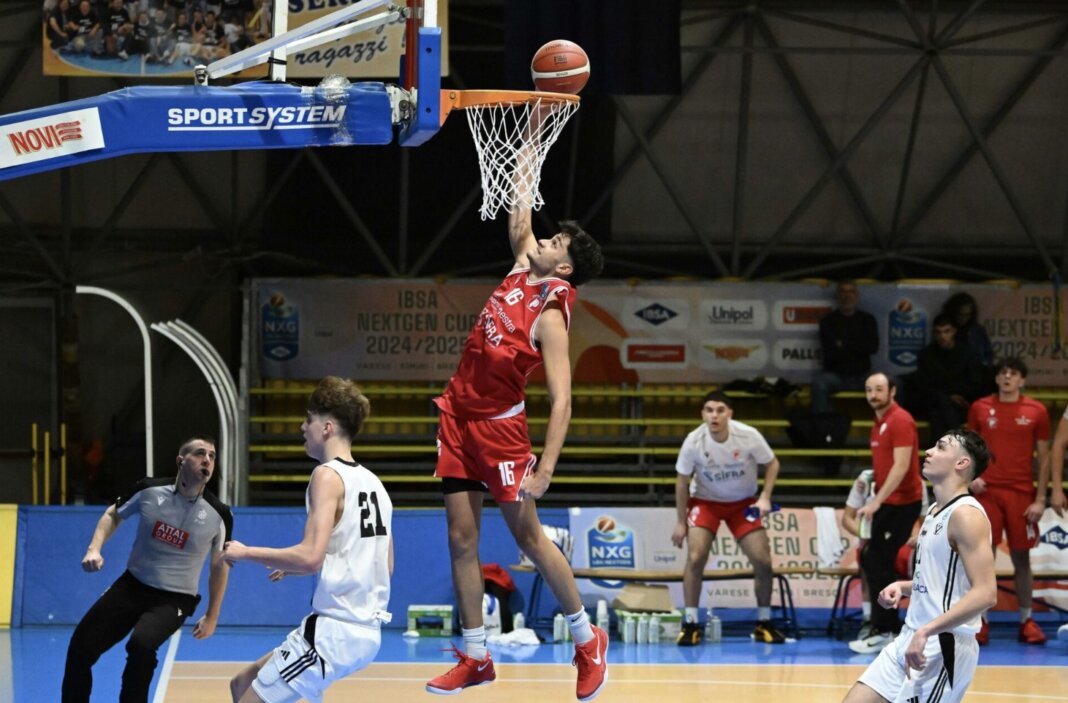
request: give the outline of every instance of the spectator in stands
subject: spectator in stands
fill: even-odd
[[[87,51],[95,56],[103,55],[103,47],[102,30],[97,12],[93,9],[89,0],[80,0],[79,4],[70,17],[74,27],[69,47],[73,53],[83,53]]]
[[[66,51],[71,39],[77,32],[77,24],[71,20],[70,0],[59,0],[56,6],[49,12],[46,25],[47,36],[52,49]]]
[[[199,57],[204,63],[209,63],[226,56],[230,53],[228,43],[221,23],[216,20],[215,12],[207,11],[199,38],[200,48]]]
[[[175,42],[175,24],[169,20],[166,10],[162,7],[158,7],[153,11],[152,20],[152,31],[149,45],[150,49],[147,61],[154,63],[162,63],[167,55],[172,52]]]
[[[988,368],[993,372],[992,366],[994,361],[992,345],[985,329],[978,319],[978,314],[977,304],[973,296],[965,292],[958,292],[949,297],[943,304],[941,312],[956,324],[958,340],[961,344],[966,344],[981,365]]]
[[[132,33],[127,45],[128,46],[127,53],[131,55],[147,55],[151,50],[151,41],[153,37],[153,27],[147,11],[142,11],[138,13],[136,24],[135,22]]]
[[[701,629],[698,623],[698,606],[704,571],[711,545],[720,523],[725,522],[754,569],[754,587],[758,609],[757,622],[753,635],[755,641],[776,644],[785,643],[785,636],[771,623],[770,610],[773,581],[769,540],[762,520],[772,509],[771,497],[779,470],[779,463],[764,437],[756,429],[733,419],[733,400],[718,390],[705,395],[701,410],[702,424],[687,436],[680,450],[676,466],[677,475],[676,492],[677,524],[672,535],[673,544],[680,548],[686,543],[687,555],[683,581],[685,617],[677,642],[681,646],[693,646],[701,643]],[[757,494],[758,471],[764,468],[764,488]]]
[[[488,648],[483,616],[484,579],[479,560],[479,538],[484,492],[490,492],[520,549],[530,558],[560,604],[575,642],[576,694],[580,701],[591,700],[600,693],[607,677],[607,633],[590,622],[568,561],[542,531],[536,503],[550,487],[571,418],[571,368],[568,354],[569,324],[577,295],[576,288],[600,273],[604,261],[598,244],[574,222],[561,222],[559,231],[550,238],[536,239],[532,227],[532,206],[522,197],[508,217],[508,237],[514,260],[511,270],[485,303],[463,347],[461,359],[443,394],[434,401],[439,410],[438,453],[435,475],[442,480],[453,579],[465,648],[455,651],[458,662],[450,671],[427,682],[426,691],[441,695],[454,694],[467,687],[492,683],[497,676]],[[540,460],[532,452],[525,408],[527,376],[543,367],[549,402],[549,419]],[[520,152],[519,163],[528,163],[531,154]]]
[[[895,561],[897,553],[908,540],[921,509],[923,489],[919,466],[918,439],[915,422],[910,414],[896,403],[896,383],[886,373],[876,372],[865,379],[865,395],[876,416],[870,438],[875,495],[868,503],[857,511],[857,520],[871,522],[869,541],[863,550],[861,564],[870,596],[875,596],[896,580]],[[859,653],[875,653],[889,644],[901,627],[896,611],[872,608],[871,635],[849,643],[850,650]]]
[[[199,578],[205,559],[210,556],[209,599],[206,613],[198,620],[192,635],[199,639],[210,637],[215,631],[229,574],[222,549],[233,531],[230,508],[205,489],[214,472],[216,457],[215,440],[200,436],[183,442],[177,456],[177,477],[142,479],[107,509],[98,522],[81,564],[85,572],[97,572],[104,566],[103,547],[126,518],[139,517],[137,534],[124,572],[91,607],[75,629],[68,648],[62,688],[62,703],[88,703],[92,685],[92,667],[104,653],[129,634],[126,666],[122,676],[121,701],[146,701],[157,662],[156,650],[193,614],[201,598],[197,593]]]
[[[822,413],[831,411],[831,396],[840,390],[862,390],[866,376],[871,369],[871,356],[878,350],[879,342],[876,320],[872,315],[857,308],[859,293],[857,283],[850,279],[844,279],[837,284],[836,293],[837,308],[820,320],[819,329],[822,358],[822,370],[816,373],[813,379],[811,395],[811,408],[813,412]]]
[[[1009,357],[997,362],[997,393],[976,400],[969,410],[968,427],[982,436],[990,448],[993,457],[990,468],[971,484],[971,491],[981,503],[991,520],[993,549],[1001,542],[1003,531],[1007,536],[1020,612],[1019,641],[1029,644],[1044,644],[1047,637],[1032,617],[1032,599],[1033,579],[1029,558],[1031,549],[1037,545],[1039,534],[1037,524],[1046,508],[1046,494],[1050,471],[1049,443],[1050,423],[1048,412],[1043,404],[1021,393],[1029,370],[1021,359]],[[982,646],[989,642],[989,625],[985,619],[977,639]],[[1038,459],[1037,493],[1033,482],[1035,453]]]
[[[125,44],[133,29],[133,24],[122,0],[110,0],[104,15],[105,45],[107,56],[126,60],[129,56],[125,50]]]
[[[193,61],[191,57],[194,51],[192,40],[193,33],[188,14],[184,11],[178,11],[173,33],[175,42],[170,52],[164,56],[164,63],[171,65],[179,58],[187,65],[192,65]]]
[[[875,703],[879,701],[961,702],[975,672],[979,651],[975,639],[981,613],[998,600],[994,561],[987,547],[991,525],[981,506],[968,492],[969,484],[982,475],[991,455],[982,439],[969,430],[957,429],[939,439],[935,446],[925,452],[924,474],[933,484],[936,504],[926,517],[919,538],[914,578],[896,581],[879,593],[879,604],[886,609],[898,609],[903,598],[910,597],[905,626],[900,635],[882,651],[844,698],[844,703]]]
[[[967,344],[960,341],[957,328],[951,317],[939,313],[932,322],[932,342],[920,352],[915,372],[906,377],[905,405],[914,416],[929,420],[932,438],[940,438],[950,430],[962,426],[966,420],[970,403],[980,395],[984,382],[984,368]]]

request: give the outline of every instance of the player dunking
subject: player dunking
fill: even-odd
[[[435,401],[441,411],[436,475],[442,479],[453,576],[466,651],[455,650],[460,663],[448,672],[428,682],[425,689],[436,694],[453,694],[466,687],[491,683],[496,677],[487,646],[482,614],[483,579],[478,550],[483,491],[490,491],[519,547],[528,555],[562,606],[576,644],[577,698],[584,702],[598,695],[607,677],[606,662],[607,634],[589,622],[567,559],[543,533],[534,502],[547,491],[563,445],[571,413],[571,381],[568,351],[568,331],[576,287],[600,273],[604,262],[598,244],[574,222],[561,222],[561,231],[549,239],[536,240],[532,231],[530,206],[518,206],[509,217],[509,238],[515,258],[514,268],[486,302],[464,346],[462,358],[443,395]],[[551,410],[540,463],[531,452],[524,403],[527,376],[543,362]]]
[[[990,523],[980,503],[968,493],[969,484],[981,476],[990,459],[990,452],[981,436],[968,430],[956,428],[945,435],[926,454],[922,474],[931,482],[935,498],[921,529],[913,561],[914,567],[911,581],[896,581],[879,592],[879,604],[886,609],[896,608],[903,597],[910,597],[905,624],[898,636],[886,646],[845,697],[844,703],[873,703],[884,700],[906,703],[910,701],[937,701],[947,703],[961,701],[975,673],[979,651],[975,636],[980,626],[980,614],[995,603],[997,596]]]

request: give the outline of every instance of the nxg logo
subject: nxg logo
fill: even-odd
[[[653,325],[659,325],[672,319],[678,316],[676,312],[658,303],[653,303],[633,313],[637,316]]]
[[[621,526],[617,526],[615,519],[607,515],[598,517],[594,526],[590,528],[587,534],[587,538],[589,553],[589,565],[593,568],[603,567],[612,568],[634,568],[635,564],[634,551],[634,536],[632,531]]]
[[[261,351],[264,356],[274,361],[285,361],[295,358],[299,352],[299,308],[294,304],[288,303],[281,292],[271,292],[268,301],[261,307]]]
[[[1068,549],[1068,533],[1060,525],[1056,525],[1043,533],[1040,539],[1040,542],[1048,544],[1060,550]]]
[[[921,310],[915,310],[912,301],[903,297],[889,313],[889,330],[888,353],[889,359],[898,366],[911,367],[917,362],[919,353],[924,348],[926,341],[926,325],[927,317],[925,312]]]

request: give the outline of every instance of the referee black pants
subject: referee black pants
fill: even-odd
[[[62,690],[62,703],[88,703],[92,686],[92,667],[104,653],[130,633],[130,638],[126,647],[127,661],[122,677],[120,703],[146,703],[157,660],[156,651],[184,622],[191,615],[199,601],[199,596],[170,592],[148,586],[139,581],[127,571],[123,573],[86,613],[74,631],[68,648]]]
[[[872,604],[871,624],[874,630],[883,633],[890,632],[897,633],[901,627],[896,609],[886,609],[878,604],[878,595],[881,590],[898,579],[895,569],[895,562],[898,550],[908,541],[921,509],[921,501],[902,505],[882,505],[873,517],[870,538],[861,557],[861,563]]]

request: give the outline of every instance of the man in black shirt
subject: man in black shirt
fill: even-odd
[[[850,279],[844,279],[838,283],[836,291],[837,308],[820,321],[819,330],[822,353],[822,370],[815,375],[812,384],[811,408],[813,412],[829,412],[831,408],[830,397],[840,390],[863,390],[865,380],[871,370],[871,355],[877,351],[879,346],[878,331],[875,318],[869,313],[857,309],[859,294],[856,282]]]

